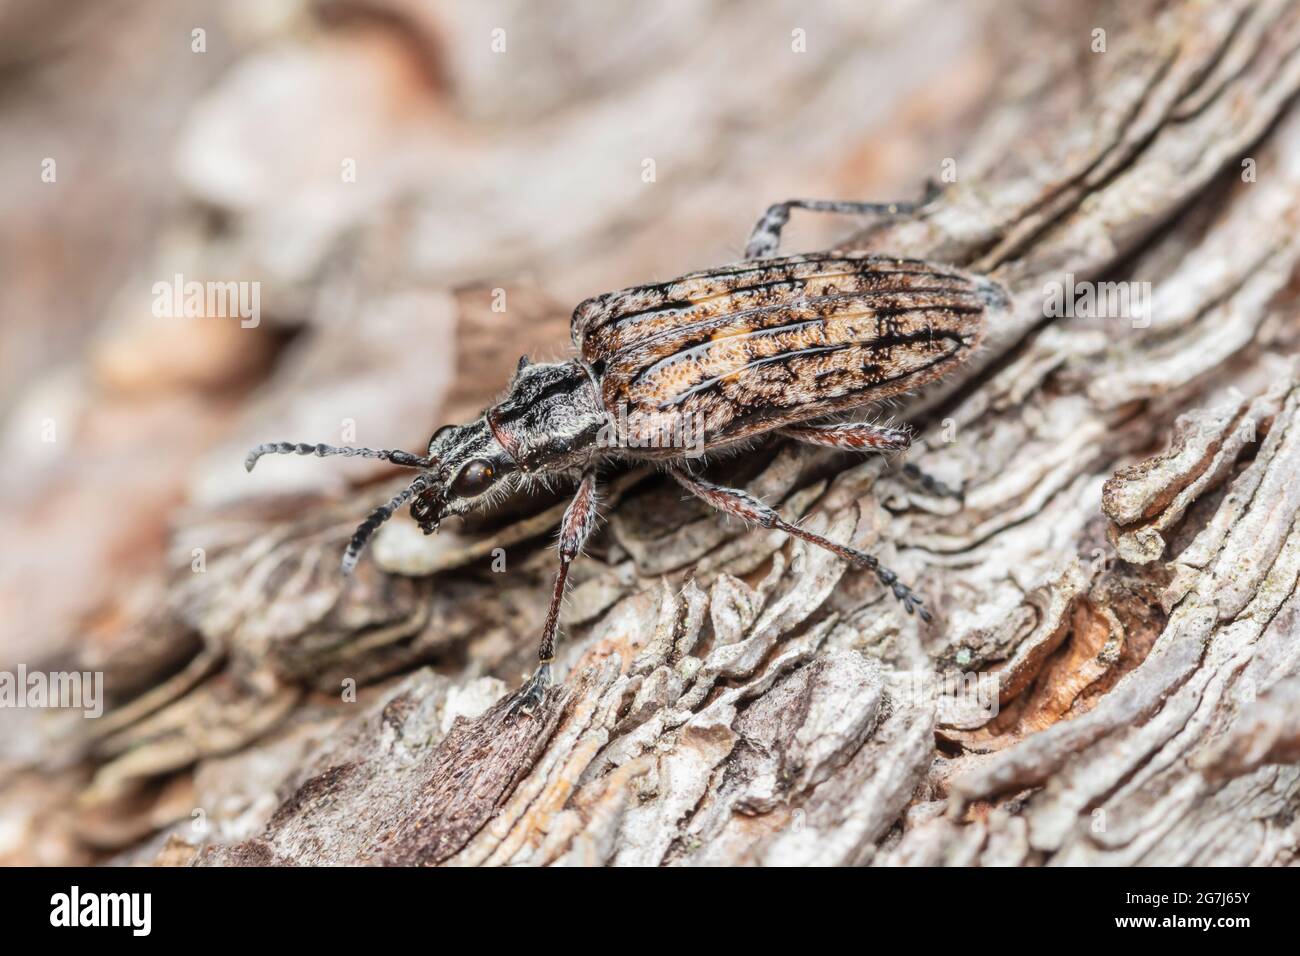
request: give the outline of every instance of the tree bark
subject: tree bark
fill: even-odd
[[[386,528],[347,589],[335,576],[337,555],[366,498],[383,499],[387,479],[338,503],[302,502],[201,512],[173,544],[210,541],[208,574],[175,577],[149,629],[204,646],[109,715],[90,751],[93,793],[117,821],[148,786],[150,807],[203,807],[207,830],[193,829],[189,813],[136,846],[133,858],[201,864],[977,865],[1289,864],[1295,862],[1300,802],[1300,481],[1300,394],[1296,269],[1300,248],[1300,3],[1242,3],[1127,3],[1033,25],[1022,59],[976,116],[954,180],[921,216],[860,232],[842,245],[950,262],[999,279],[1014,297],[968,369],[889,411],[920,430],[908,460],[965,494],[962,503],[928,494],[897,466],[776,442],[710,466],[809,527],[874,553],[928,598],[933,624],[907,616],[871,576],[783,534],[729,525],[688,501],[661,474],[632,470],[612,477],[601,533],[575,568],[556,671],[563,683],[532,718],[508,713],[509,696],[528,667],[547,597],[558,497],[513,502],[462,532],[425,540],[408,522]],[[1128,301],[1090,312],[1070,291],[1108,294],[1107,281]],[[563,324],[564,308],[522,295],[548,330]],[[191,782],[171,803],[155,788],[181,770]]]

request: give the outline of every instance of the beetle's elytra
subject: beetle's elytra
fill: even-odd
[[[682,468],[683,449],[656,440],[686,417],[697,424],[704,450],[714,450],[776,430],[797,440],[847,449],[893,451],[908,447],[908,431],[853,422],[818,422],[937,380],[968,358],[983,336],[991,312],[1008,305],[1004,291],[990,280],[939,264],[848,251],[772,258],[791,208],[888,215],[914,211],[910,205],[794,200],[771,207],[753,230],[743,263],[593,297],[575,308],[571,332],[579,357],[560,363],[530,364],[523,358],[505,397],[470,424],[441,427],[430,440],[426,457],[398,451],[288,443],[268,443],[251,450],[245,465],[250,470],[263,453],[373,457],[420,470],[413,483],[361,523],[343,555],[343,571],[350,572],[373,531],[407,501],[424,533],[433,533],[443,518],[481,508],[493,497],[539,475],[571,474],[579,488],[561,523],[560,564],[541,642],[538,669],[517,700],[526,712],[540,701],[548,688],[560,607],[568,570],[596,521],[596,468],[610,458],[656,459],[691,493],[727,514],[808,540],[872,571],[906,608],[930,619],[918,596],[872,556],[787,524],[774,510],[747,493],[702,480]],[[616,441],[606,441],[612,423]]]

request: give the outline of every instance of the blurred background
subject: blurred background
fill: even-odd
[[[546,360],[566,355],[571,307],[588,295],[737,259],[753,221],[769,203],[794,196],[882,199],[916,198],[949,158],[962,162],[965,136],[1044,18],[1059,31],[1084,4],[1014,7],[1015,37],[1003,29],[1012,5],[975,2],[551,2],[444,0],[0,0],[0,497],[0,665],[89,667],[151,639],[148,622],[171,576],[193,570],[188,529],[199,517],[242,502],[289,502],[309,494],[344,503],[386,472],[379,462],[283,460],[245,475],[245,449],[264,440],[319,441],[421,450],[437,424],[471,417],[501,390],[521,352]],[[189,283],[243,283],[255,315],[168,314],[172,287]],[[18,862],[78,859],[70,838],[33,849],[23,818],[0,815],[0,858]],[[855,224],[803,216],[786,233],[790,251],[824,245]],[[40,738],[10,722],[0,762],[32,759]]]

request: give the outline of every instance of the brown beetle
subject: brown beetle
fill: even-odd
[[[930,262],[846,251],[772,258],[791,209],[891,215],[915,211],[911,205],[794,200],[772,206],[755,226],[742,263],[589,298],[575,309],[571,329],[579,357],[561,363],[531,364],[523,358],[506,396],[474,422],[435,431],[424,457],[401,451],[288,443],[265,443],[249,452],[248,470],[266,453],[377,458],[421,471],[410,485],[359,525],[342,558],[343,572],[350,573],[373,531],[409,499],[412,517],[430,534],[444,517],[470,512],[535,476],[573,475],[578,489],[561,522],[559,567],[539,649],[539,666],[517,700],[524,711],[533,709],[550,685],[555,636],[568,570],[592,529],[597,513],[596,468],[610,458],[659,460],[685,489],[726,514],[804,539],[872,571],[906,608],[930,619],[918,596],[872,556],[785,522],[775,510],[743,491],[714,484],[686,472],[681,436],[694,431],[703,450],[712,451],[776,431],[802,442],[853,450],[896,451],[909,446],[909,431],[870,424],[816,422],[936,381],[969,357],[982,338],[990,310],[1007,306],[1006,293],[990,280]]]

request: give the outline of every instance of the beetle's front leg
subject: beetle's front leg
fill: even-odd
[[[785,521],[775,510],[747,492],[719,485],[690,476],[673,468],[671,475],[690,492],[716,509],[762,527],[780,530],[825,549],[855,565],[872,570],[883,585],[889,589],[909,614],[915,611],[925,621],[931,620],[930,614],[923,606],[922,598],[901,582],[893,571],[883,567],[875,557],[848,546],[837,543]]]
[[[932,191],[920,202],[892,202],[884,203],[826,200],[793,199],[770,206],[756,224],[751,232],[744,256],[746,260],[768,258],[776,255],[780,242],[781,232],[789,219],[791,210],[796,208],[811,211],[843,214],[893,217],[913,214],[933,197]]]
[[[527,714],[536,709],[544,700],[551,683],[551,668],[554,658],[556,632],[569,569],[572,562],[581,551],[595,524],[597,513],[597,498],[594,472],[588,471],[583,475],[576,493],[561,521],[558,549],[560,562],[538,652],[538,667],[530,679],[518,692],[512,709]]]

